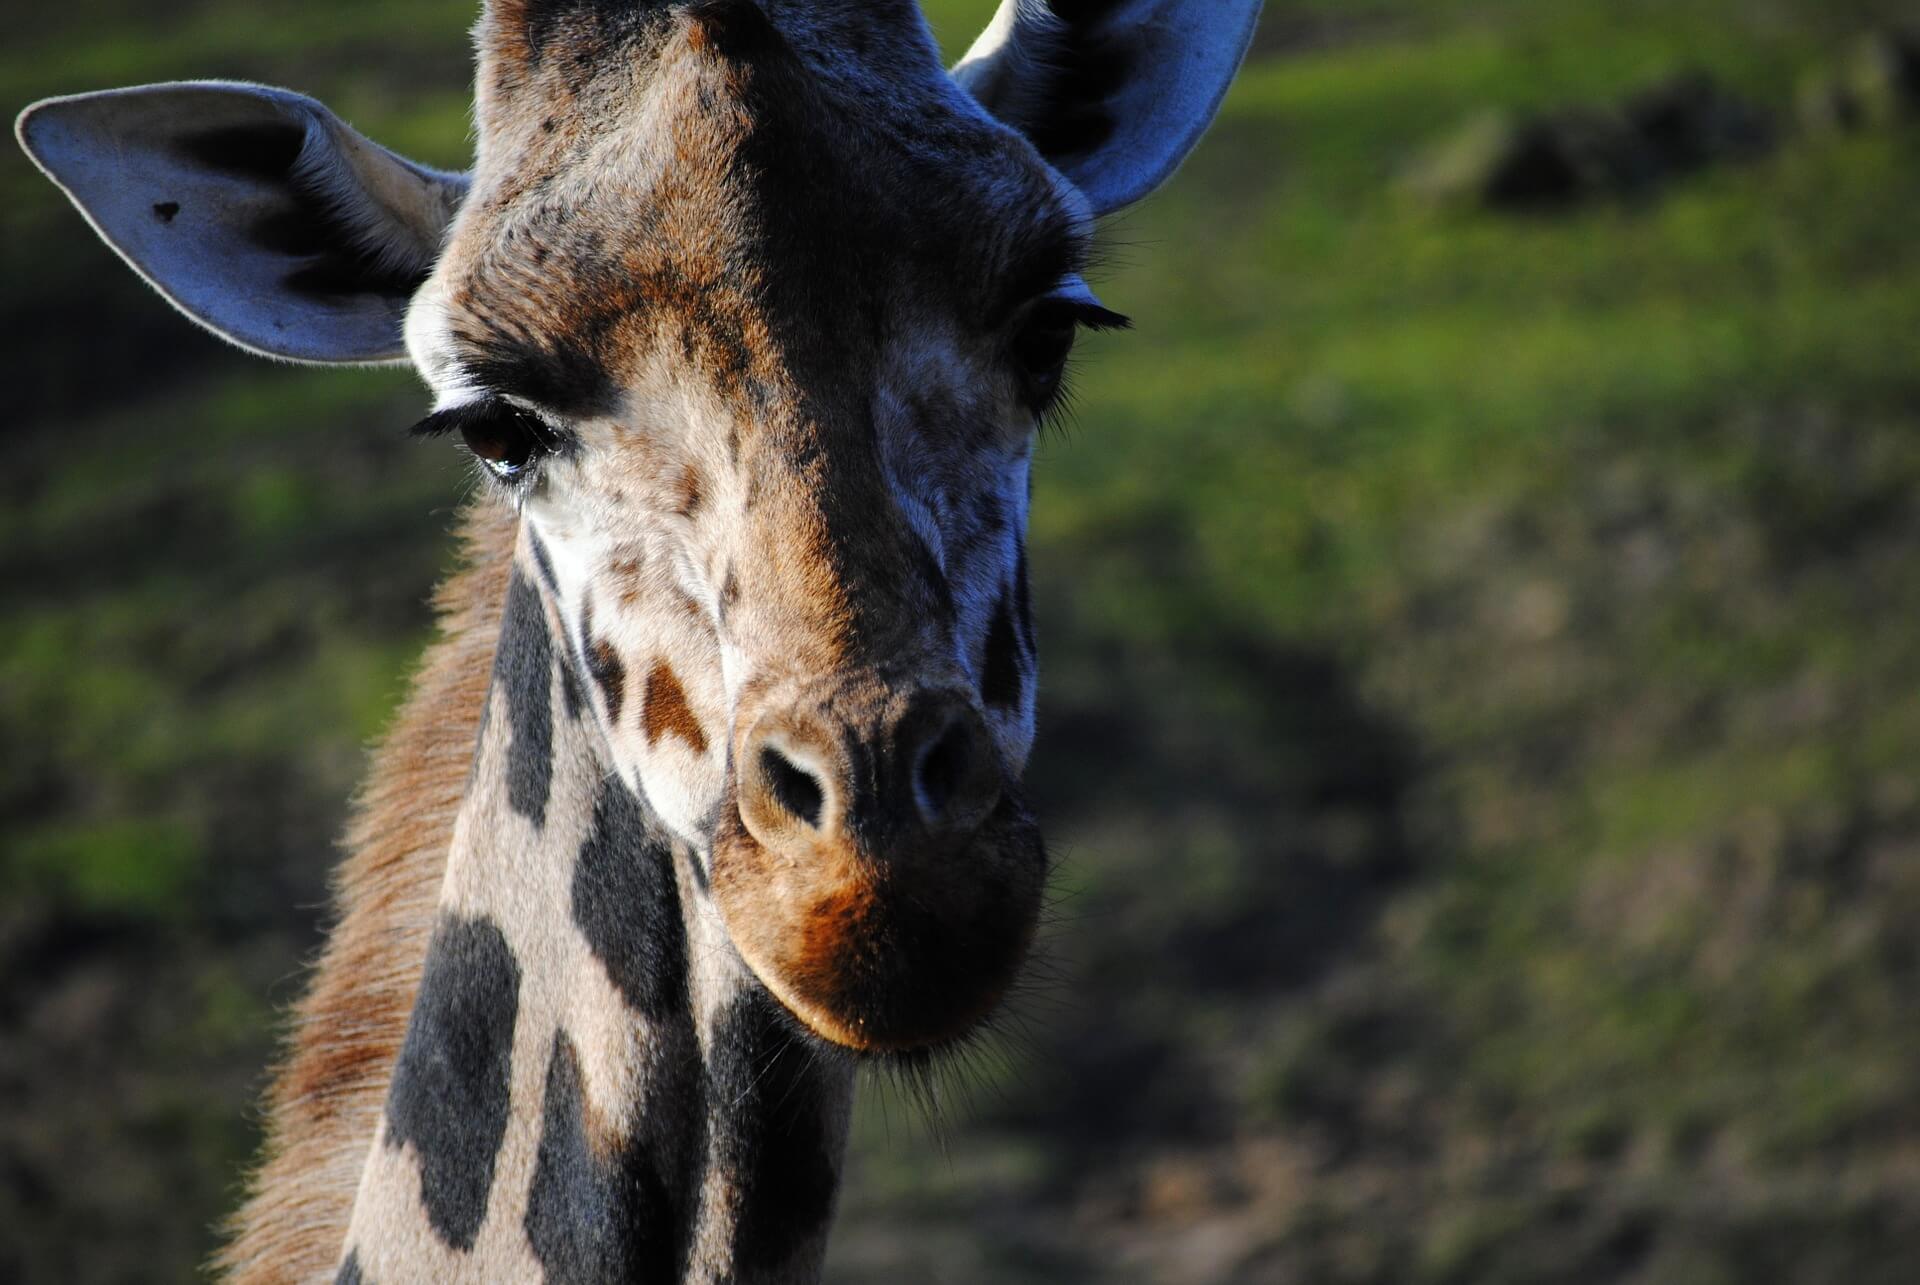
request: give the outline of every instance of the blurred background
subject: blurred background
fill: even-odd
[[[1077,422],[1042,448],[1032,533],[1045,678],[1034,785],[1062,857],[1044,970],[1005,1042],[942,1085],[940,1127],[884,1083],[865,1094],[831,1267],[835,1281],[1909,1282],[1920,1263],[1920,54],[1890,0],[1270,0],[1252,55],[1209,139],[1165,192],[1109,224],[1101,291],[1138,329],[1083,345]],[[403,436],[425,401],[409,373],[279,369],[230,351],[174,315],[9,147],[0,164],[0,384],[7,392],[0,526],[0,1280],[178,1281],[195,1275],[257,1142],[256,1094],[325,917],[325,880],[347,799],[431,626],[426,603],[466,481],[454,450]],[[451,168],[467,161],[469,0],[70,0],[9,13],[0,103],[145,81],[222,75],[300,87],[397,150]],[[992,0],[928,5],[950,53],[964,47]]]

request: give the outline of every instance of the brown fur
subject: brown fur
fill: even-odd
[[[646,682],[642,716],[648,745],[656,744],[664,735],[677,735],[688,744],[695,754],[705,754],[708,744],[706,734],[691,709],[679,680],[665,660],[656,661],[648,675]]]
[[[769,848],[748,830],[745,817],[755,809],[751,782],[737,804],[722,811],[712,848],[711,887],[741,956],[770,990],[814,1032],[848,1048],[871,1052],[918,1050],[948,1042],[970,1029],[996,1005],[1026,956],[1037,918],[1045,858],[1037,828],[1021,800],[1005,796],[978,833],[945,848],[929,838],[875,852],[855,826]]]
[[[985,317],[972,278],[999,278],[1009,245],[1054,239],[1073,223],[1026,145],[961,115],[890,115],[886,129],[855,126],[866,99],[848,100],[745,0],[719,1],[630,25],[611,7],[574,14],[496,3],[481,26],[476,181],[429,291],[440,291],[451,358],[472,383],[524,396],[573,421],[581,449],[547,464],[548,485],[600,513],[655,509],[723,537],[688,543],[729,634],[756,665],[727,721],[702,726],[689,695],[713,691],[678,653],[619,655],[620,629],[580,638],[618,747],[625,674],[646,672],[638,721],[648,745],[677,738],[699,755],[751,729],[781,684],[824,675],[822,726],[862,725],[865,745],[893,745],[907,689],[954,682],[953,610],[942,567],[893,502],[868,393],[880,378],[888,320],[912,320],[919,298],[957,298],[956,316]],[[496,507],[477,514],[468,536],[473,564],[442,596],[445,630],[373,772],[339,881],[340,920],[300,1014],[295,1048],[272,1093],[268,1157],[224,1262],[240,1282],[326,1277],[337,1261],[418,985],[491,667],[515,523]],[[914,846],[912,807],[867,849],[843,834],[802,863],[747,838],[734,808],[725,809],[712,863],[715,900],[748,965],[818,1033],[856,1049],[914,1048],[950,1038],[990,1007],[1026,949],[1045,863],[1036,831],[1016,807],[961,853],[962,834],[930,859],[889,865],[880,849]],[[672,405],[662,371],[702,402],[701,424],[727,422],[727,450],[688,451],[689,432],[661,434],[615,423],[635,406]],[[998,480],[1018,448],[928,433],[928,441],[954,441],[945,477]],[[591,578],[604,613],[642,573],[632,539],[613,539]],[[410,1188],[369,1186],[369,1217],[399,1216]],[[971,203],[945,163],[958,155],[992,178]],[[839,762],[844,798],[867,777]],[[968,329],[969,350],[998,345]]]
[[[704,502],[704,485],[699,469],[688,463],[682,470],[676,483],[673,511],[683,518],[692,519]]]
[[[461,534],[466,566],[443,583],[436,597],[441,636],[427,651],[408,700],[377,753],[345,839],[348,855],[334,876],[338,920],[295,1015],[295,1043],[270,1092],[266,1159],[251,1183],[251,1197],[235,1217],[235,1237],[218,1264],[239,1285],[330,1277],[338,1261],[363,1166],[418,987],[456,812],[465,790],[490,677],[518,518],[505,504],[483,499],[464,518]]]
[[[439,594],[441,628],[359,799],[335,882],[337,914],[269,1099],[268,1145],[219,1267],[237,1282],[330,1280],[344,1249],[384,1282],[620,1275],[651,1245],[678,1251],[689,1280],[817,1281],[846,1137],[853,1062],[793,1038],[766,993],[825,1041],[871,1051],[920,1050],[958,1037],[992,1008],[1027,952],[1047,861],[1015,784],[1033,738],[1024,556],[1007,514],[1025,511],[1032,422],[1059,380],[1022,339],[1085,258],[1091,211],[1021,134],[985,119],[943,70],[917,5],[486,0],[476,40],[476,158],[470,185],[423,174],[432,210],[383,209],[440,252],[398,336],[443,403],[433,420],[468,436],[510,402],[551,429],[510,506],[483,500],[463,520],[467,564]],[[486,949],[428,948],[440,912],[460,915]],[[451,1062],[482,1077],[456,1096],[413,1068]],[[390,327],[340,340],[341,357],[392,353]],[[504,613],[503,718],[482,735]],[[680,901],[656,885],[665,834],[677,839]],[[571,1134],[580,1120],[599,1164],[579,1163]],[[547,1066],[571,1073],[539,1110]],[[976,66],[972,82],[995,88],[1013,74]],[[630,673],[642,714],[620,722]],[[451,1108],[474,1128],[420,1123]],[[604,699],[582,704],[581,666]]]

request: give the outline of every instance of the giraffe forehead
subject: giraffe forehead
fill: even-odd
[[[563,414],[609,412],[636,386],[696,375],[758,422],[832,389],[869,382],[882,353],[906,337],[901,321],[931,308],[971,322],[988,317],[1004,285],[1037,262],[1054,273],[1074,267],[1086,232],[1070,192],[1019,136],[987,118],[940,71],[921,33],[887,19],[848,31],[790,25],[794,40],[763,17],[714,23],[656,18],[622,46],[605,21],[568,22],[547,35],[483,38],[482,146],[474,190],[437,275],[456,358],[477,384],[524,395]]]

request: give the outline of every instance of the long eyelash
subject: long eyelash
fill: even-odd
[[[544,451],[553,454],[568,454],[577,443],[570,433],[556,429],[534,413],[496,396],[483,397],[431,413],[411,426],[408,431],[411,436],[425,438],[446,436],[502,415],[511,416],[528,426]]]
[[[411,425],[407,431],[409,436],[420,438],[431,438],[447,435],[457,431],[467,407],[462,406],[433,412]]]
[[[444,436],[458,432],[468,425],[475,424],[500,413],[503,404],[492,397],[484,397],[431,413],[411,426],[408,431],[410,436],[427,438]]]
[[[1040,434],[1044,438],[1067,437],[1078,422],[1078,400],[1074,383],[1074,363],[1070,358],[1052,395],[1038,412]]]
[[[483,433],[490,431],[489,422],[506,416],[529,431],[536,443],[534,451],[522,466],[504,474],[476,458],[477,467],[470,473],[476,486],[494,489],[509,496],[517,507],[522,503],[539,474],[539,464],[549,456],[570,454],[577,441],[570,433],[554,429],[534,413],[495,395],[483,397],[432,413],[410,426],[409,435],[422,438],[440,437],[475,429]]]
[[[1076,324],[1090,331],[1122,331],[1131,329],[1134,323],[1130,317],[1094,304],[1078,304],[1074,310]]]
[[[1077,424],[1078,401],[1075,384],[1075,361],[1070,355],[1052,395],[1038,412],[1040,434],[1044,437],[1068,436],[1071,428]],[[1094,304],[1079,304],[1073,309],[1076,325],[1091,332],[1124,331],[1134,327],[1130,317]]]

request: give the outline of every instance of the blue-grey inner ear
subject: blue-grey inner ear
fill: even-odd
[[[953,68],[954,77],[990,114],[1025,134],[1043,156],[1084,192],[1095,214],[1105,214],[1140,199],[1166,179],[1196,143],[1212,119],[1250,43],[1261,0],[1005,0],[981,38]]]
[[[445,229],[465,192],[465,178],[416,166],[361,137],[316,101],[281,89],[224,82],[187,82],[84,94],[39,102],[22,114],[16,131],[23,147],[129,265],[183,312],[232,343],[265,355],[312,362],[378,362],[405,358],[402,325],[411,294],[431,269]]]

